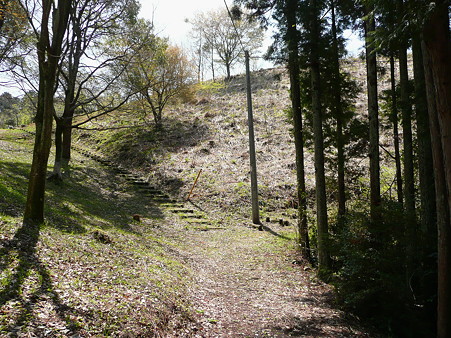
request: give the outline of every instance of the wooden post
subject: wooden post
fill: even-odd
[[[189,200],[195,187],[200,176],[202,172],[202,169],[200,169],[197,176],[191,189],[187,198],[187,200]]]
[[[249,61],[249,53],[246,49],[245,54],[246,73],[247,91],[248,118],[249,140],[249,149],[251,172],[251,180],[252,214],[253,224],[260,224],[259,213],[258,195],[257,174],[256,160],[255,149],[254,132],[253,121],[252,100],[251,93],[250,72]]]

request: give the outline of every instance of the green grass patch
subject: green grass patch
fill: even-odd
[[[64,181],[59,184],[48,182],[46,197],[46,222],[39,230],[21,227],[22,214],[26,199],[28,176],[32,155],[33,138],[28,134],[14,130],[0,130],[0,335],[69,336],[76,334],[98,336],[145,335],[150,332],[161,335],[187,325],[191,317],[190,305],[185,298],[188,270],[177,260],[177,246],[157,231],[160,222],[164,222],[165,213],[156,206],[143,200],[143,196],[126,182],[93,162],[85,159],[81,162],[76,151],[70,166],[64,173]],[[132,221],[135,213],[141,215],[141,222]],[[100,233],[109,240],[101,240]]]

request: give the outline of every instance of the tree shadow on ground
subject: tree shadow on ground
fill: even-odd
[[[177,177],[178,164],[170,161],[171,153],[179,153],[199,145],[204,141],[208,141],[211,136],[211,132],[209,126],[200,119],[190,120],[183,120],[183,115],[180,119],[172,117],[164,118],[163,123],[161,128],[156,128],[153,124],[146,128],[137,128],[120,130],[108,136],[107,145],[105,149],[99,149],[100,152],[108,152],[105,156],[113,162],[130,169],[144,171],[152,177],[151,181],[161,188],[174,195],[178,196],[180,189],[184,186],[184,182]]]
[[[113,173],[97,167],[73,167],[71,176],[66,178],[62,183],[47,182],[46,201],[46,213],[47,225],[68,233],[87,233],[87,227],[109,228],[113,227],[130,232],[136,233],[131,226],[134,214],[139,214],[145,217],[160,219],[165,218],[162,210],[156,205],[146,202],[141,193],[130,186],[123,179],[122,181]],[[0,213],[18,218],[22,214],[26,196],[27,179],[30,168],[29,164],[10,162],[1,162],[2,176],[8,175],[8,182],[0,182]]]
[[[290,241],[292,240],[292,238],[282,235],[273,230],[267,226],[263,225],[260,225],[260,227],[262,230],[267,232],[279,238]]]
[[[76,310],[68,306],[63,302],[55,291],[50,274],[39,258],[36,249],[39,237],[39,227],[21,226],[17,231],[12,239],[0,241],[0,267],[2,272],[1,276],[0,291],[0,308],[2,312],[7,310],[9,303],[14,308],[15,316],[7,316],[15,318],[14,322],[2,323],[2,330],[9,333],[14,337],[23,326],[29,324],[37,319],[38,303],[42,301],[50,302],[54,311],[64,325],[66,331],[75,334],[77,331],[77,324],[70,317],[81,315]],[[34,287],[29,289],[24,288],[25,283],[28,278],[33,278]],[[43,326],[41,334],[44,334],[45,326]]]
[[[320,327],[325,324],[326,321],[325,318],[303,318],[295,317],[290,319],[284,323],[284,327],[277,326],[273,329],[275,332],[279,332],[289,336],[299,337],[308,336],[319,337],[325,335],[325,332]]]

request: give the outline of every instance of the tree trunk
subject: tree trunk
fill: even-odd
[[[408,286],[413,273],[417,250],[417,227],[415,211],[415,188],[414,175],[413,152],[412,121],[412,106],[410,100],[407,57],[407,48],[404,44],[399,50],[400,85],[401,93],[401,101],[400,103],[402,115],[403,145],[404,187],[404,192],[405,202],[404,207],[408,221],[405,231],[406,241],[406,282]]]
[[[338,210],[339,222],[341,222],[346,213],[345,177],[345,160],[344,149],[343,120],[342,93],[341,86],[338,44],[334,1],[332,0],[331,3],[332,27],[332,44],[334,68],[334,100],[333,111],[332,113],[336,120],[336,129],[337,165],[338,196]]]
[[[417,126],[418,158],[419,177],[420,199],[420,214],[421,230],[423,239],[430,243],[427,239],[431,237],[431,233],[436,233],[435,185],[434,176],[430,174],[433,172],[433,164],[431,140],[431,135],[429,126],[428,113],[425,78],[422,52],[421,49],[421,42],[418,36],[413,37],[413,54],[415,93],[415,107]]]
[[[50,153],[54,106],[54,92],[59,56],[61,53],[61,47],[67,26],[68,19],[71,3],[63,0],[58,1],[57,9],[52,8],[52,1],[48,0],[42,0],[42,13],[41,28],[37,45],[37,50],[39,66],[39,85],[38,102],[36,118],[36,132],[34,149],[26,202],[23,221],[24,225],[31,226],[37,226],[44,222],[44,202],[46,177],[48,158]],[[52,36],[49,31],[50,22],[54,22]],[[51,13],[53,16],[52,20],[50,17]]]
[[[393,55],[391,55],[390,58],[391,89],[392,106],[391,117],[391,121],[393,125],[393,137],[395,152],[396,173],[397,191],[397,195],[398,201],[402,206],[404,201],[403,194],[403,184],[401,163],[400,148],[399,136],[398,125],[398,116],[397,97],[396,88],[395,67],[395,63]]]
[[[310,71],[311,79],[312,101],[313,120],[315,171],[317,218],[318,240],[318,251],[319,275],[323,277],[327,276],[330,268],[330,260],[328,244],[328,223],[324,160],[324,143],[322,125],[322,113],[320,81],[320,70],[318,44],[320,38],[319,15],[316,0],[311,0],[311,13],[310,28],[311,32],[310,43],[311,48]]]
[[[230,63],[227,63],[226,61],[226,75],[227,73],[226,78],[226,80],[230,80],[231,76]]]
[[[51,145],[51,137],[53,118],[53,97],[54,79],[55,71],[54,73],[47,62],[45,65],[41,59],[40,64],[40,80],[38,99],[38,106],[35,121],[36,125],[35,146],[34,144],[33,158],[28,186],[27,200],[26,202],[23,223],[28,226],[36,226],[44,222],[44,199],[46,183],[47,164]]]
[[[62,180],[62,145],[63,126],[60,118],[56,119],[55,142],[55,156],[53,172],[49,179],[60,181]]]
[[[436,188],[437,210],[438,244],[438,303],[437,336],[441,338],[451,337],[451,223],[450,219],[451,209],[451,76],[451,49],[448,12],[448,1],[442,0],[435,3],[435,7],[429,19],[425,24],[423,33],[424,45],[424,58],[428,100],[429,107],[435,103],[436,110],[429,110],[430,125],[431,129]],[[432,75],[427,71],[432,70]]]
[[[298,223],[299,239],[301,250],[301,256],[308,260],[311,260],[308,231],[307,214],[307,203],[305,187],[304,147],[303,128],[302,113],[301,109],[300,84],[299,71],[300,73],[298,44],[299,40],[299,34],[296,28],[296,14],[298,10],[296,0],[287,0],[286,6],[284,11],[287,27],[287,33],[285,38],[288,49],[288,69],[290,77],[290,94],[293,114],[294,134],[296,158],[297,191],[298,205]]]
[[[405,209],[410,216],[414,219],[415,211],[415,199],[413,153],[412,122],[412,107],[410,101],[407,55],[407,50],[406,46],[402,46],[399,50],[400,85],[401,93],[401,100],[400,104],[402,116],[403,144],[404,184]]]
[[[376,53],[371,43],[370,37],[371,33],[375,31],[375,22],[374,17],[370,14],[373,9],[366,6],[366,15],[370,16],[365,22],[365,43],[366,53],[367,75],[368,114],[369,118],[369,148],[370,170],[370,203],[372,224],[375,225],[381,220],[381,212],[380,207],[381,203],[380,184],[380,165],[379,142],[378,96],[377,81],[377,64]]]
[[[210,59],[211,63],[210,63],[212,74],[212,78],[214,82],[215,80],[215,76],[214,59],[214,50],[212,47],[211,52],[211,61]]]
[[[68,164],[71,158],[71,154],[72,134],[72,118],[68,119],[65,119],[63,124],[62,139],[62,165],[64,166]]]

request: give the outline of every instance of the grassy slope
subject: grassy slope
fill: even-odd
[[[231,217],[237,219],[250,218],[250,184],[247,121],[247,108],[244,76],[237,76],[214,94],[198,93],[199,101],[166,108],[163,131],[155,131],[150,115],[145,127],[97,132],[79,132],[80,142],[85,142],[117,163],[133,169],[164,190],[179,198],[186,198],[198,173],[203,170],[194,192],[193,203],[222,219]],[[286,72],[281,67],[276,69],[259,71],[252,74],[254,121],[256,141],[258,178],[261,210],[263,217],[291,219],[296,213],[292,203],[296,200],[296,188],[294,142],[290,132],[292,126],[286,111],[289,106],[289,80]],[[368,179],[366,172],[368,164],[363,145],[363,157],[351,159],[347,169],[347,186],[349,197],[356,192],[362,198],[366,198]],[[351,60],[346,66],[362,88],[362,92],[358,94],[356,110],[362,121],[366,121],[365,81],[363,63],[358,60]],[[314,214],[314,175],[313,152],[310,146],[305,153],[305,160],[308,201]],[[125,124],[139,124],[143,122],[131,113],[98,122],[93,127],[116,125],[118,120]],[[336,169],[329,167],[327,181],[331,209],[335,209],[336,183]],[[384,152],[380,152],[383,159],[382,168],[383,184],[391,185],[394,172],[386,163],[391,158]],[[384,130],[382,144],[389,143],[389,132]],[[388,85],[384,76],[382,87]],[[333,159],[334,152],[328,156]]]
[[[185,296],[190,282],[190,272],[177,252],[183,247],[178,236],[170,236],[159,228],[169,226],[177,232],[185,226],[159,206],[143,202],[142,196],[122,180],[110,174],[97,164],[76,153],[62,185],[48,184],[47,222],[38,235],[28,235],[21,242],[20,224],[32,151],[32,138],[18,131],[4,129],[0,134],[0,267],[0,333],[11,331],[24,332],[30,331],[41,335],[48,330],[56,335],[67,335],[74,332],[95,336],[126,333],[133,335],[179,331],[192,325],[193,311]],[[77,132],[77,143],[93,149],[130,170],[135,171],[163,190],[180,199],[186,197],[199,170],[203,170],[191,202],[206,212],[216,226],[246,224],[250,218],[249,179],[246,102],[243,77],[238,77],[215,94],[199,94],[200,102],[167,108],[163,131],[154,130],[151,121],[143,127],[95,132]],[[284,110],[288,105],[288,79],[281,69],[254,73],[253,91],[259,182],[262,218],[270,217],[271,221],[283,218],[295,224],[293,202],[295,195],[294,144],[289,132],[291,127]],[[141,124],[142,120],[131,113],[96,122],[95,128],[102,124]],[[309,195],[313,195],[314,171],[311,152],[306,153],[306,164]],[[93,231],[101,231],[112,239],[112,244],[104,244],[94,238]],[[142,222],[132,222],[132,214],[144,215]],[[278,251],[287,244],[274,243]],[[364,104],[359,104],[360,110],[364,110]],[[366,182],[353,182],[363,186]]]
[[[183,296],[186,287],[188,271],[179,261],[174,252],[175,245],[171,239],[162,237],[155,229],[172,218],[156,206],[146,205],[135,190],[94,163],[75,155],[70,171],[62,185],[48,184],[47,221],[39,232],[25,231],[20,226],[22,209],[25,201],[26,184],[32,152],[32,137],[22,132],[0,130],[0,336],[7,333],[20,334],[30,332],[40,336],[51,334],[55,336],[70,335],[76,332],[85,336],[105,336],[111,334],[157,334],[179,329],[189,324],[190,312]],[[94,231],[106,234],[112,241],[109,245],[95,239]],[[143,215],[142,222],[134,222],[131,216],[135,213]]]
[[[167,108],[163,131],[155,131],[149,118],[149,126],[141,128],[80,134],[80,141],[97,145],[97,151],[105,153],[114,161],[139,172],[155,185],[179,198],[186,198],[200,169],[203,170],[194,192],[193,202],[200,207],[221,218],[225,217],[238,219],[249,218],[250,203],[248,198],[250,191],[246,99],[244,77],[240,76],[234,79],[224,88],[213,94],[198,94],[199,104],[191,103]],[[255,72],[253,87],[254,108],[259,184],[263,216],[280,217],[280,209],[289,206],[295,195],[294,154],[294,143],[289,131],[291,127],[284,110],[288,105],[288,80],[282,69]],[[313,162],[307,161],[309,183],[313,180]],[[128,115],[120,120],[133,120],[133,116]],[[311,159],[311,154],[307,154],[307,159]]]

